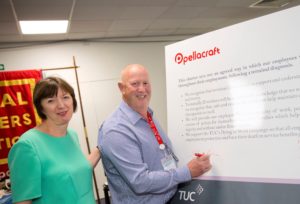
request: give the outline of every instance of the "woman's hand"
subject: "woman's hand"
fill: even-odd
[[[94,168],[95,168],[101,158],[101,152],[99,147],[97,146],[98,147],[94,148],[88,156],[87,158],[93,167]]]

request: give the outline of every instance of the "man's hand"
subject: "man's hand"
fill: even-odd
[[[200,157],[197,157],[193,159],[188,163],[188,167],[190,171],[191,175],[192,178],[197,177],[202,175],[206,172],[210,170],[212,166],[211,167],[210,159],[210,155],[205,155],[205,154]]]

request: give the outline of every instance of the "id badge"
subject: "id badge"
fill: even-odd
[[[164,158],[161,159],[162,167],[163,165],[164,170],[169,170],[177,168],[176,163],[176,162],[171,154],[167,154]]]

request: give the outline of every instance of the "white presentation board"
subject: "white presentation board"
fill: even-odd
[[[212,32],[170,45],[165,47],[166,66],[168,133],[172,141],[176,153],[180,160],[180,165],[186,164],[193,156],[195,152],[210,154],[213,166],[212,170],[198,179],[205,180],[234,181],[242,181],[289,184],[300,184],[300,39],[300,28],[297,23],[300,18],[300,6],[289,9]]]

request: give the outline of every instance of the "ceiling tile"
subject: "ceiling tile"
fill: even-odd
[[[90,6],[75,6],[75,7],[72,18],[74,20],[105,20],[118,19],[124,9],[119,7],[105,6],[94,6],[88,5]]]
[[[68,6],[72,5],[73,1],[74,0],[12,0],[13,4],[18,7],[23,6],[44,6],[48,7],[55,6]]]
[[[151,22],[150,20],[116,20],[118,21],[114,21],[109,29],[109,31],[117,31],[140,30],[146,29]]]
[[[144,37],[145,36],[165,36],[172,35],[177,29],[178,28],[171,29],[167,29],[167,28],[165,29],[161,29],[151,30],[147,30],[142,33]]]
[[[177,0],[77,0],[77,2],[76,4],[80,6],[86,5],[90,5],[95,6],[95,5],[102,6],[116,6],[120,7],[129,6],[168,6],[168,5],[176,3]]]
[[[16,7],[17,16],[18,20],[62,20],[69,19],[70,11],[70,7],[68,6],[26,6],[28,5],[24,6]]]
[[[18,30],[18,29],[15,23],[7,22],[1,22],[0,20],[0,28],[6,28],[4,29],[0,29],[0,35],[13,34],[19,33]]]
[[[5,3],[6,4],[2,3],[0,5],[0,21],[3,21],[1,22],[6,21],[15,22],[15,18],[13,12],[13,11],[10,5]],[[1,3],[2,0],[0,0]],[[3,1],[5,2],[7,0]]]
[[[72,21],[69,32],[72,33],[84,32],[82,33],[90,32],[92,33],[96,31],[100,31],[104,32],[109,28],[112,23],[111,21]]]
[[[167,7],[157,7],[151,6],[153,7],[124,7],[122,12],[120,16],[120,19],[153,19],[157,18],[164,12],[169,8]]]
[[[211,0],[207,1],[195,0],[178,0],[176,4],[176,5],[181,6],[193,6],[210,7],[215,7],[217,3],[218,2],[221,0]],[[227,1],[229,0],[225,0]]]
[[[108,31],[105,36],[106,38],[117,37],[138,37],[140,35],[141,31],[142,30],[125,30],[127,31],[123,30],[125,31]]]
[[[197,17],[201,11],[202,12],[205,9],[201,7],[181,7],[177,6],[175,7],[171,7],[163,13],[160,17],[160,18],[165,19],[187,19]]]
[[[208,32],[214,29],[212,28],[199,28],[195,29],[179,29],[174,32],[174,34],[181,35],[200,35]]]
[[[203,28],[210,27],[214,27],[218,26],[223,23],[227,22],[226,18],[205,18],[207,19],[199,18],[195,18],[195,19],[190,20],[186,23],[184,24],[182,24],[181,28],[199,28],[199,27]]]
[[[183,25],[184,24],[188,24],[186,23],[190,21],[186,19],[159,19],[154,21],[149,26],[147,29],[149,29],[147,30],[152,29],[154,30],[166,28],[167,29],[173,28],[177,28]]]

